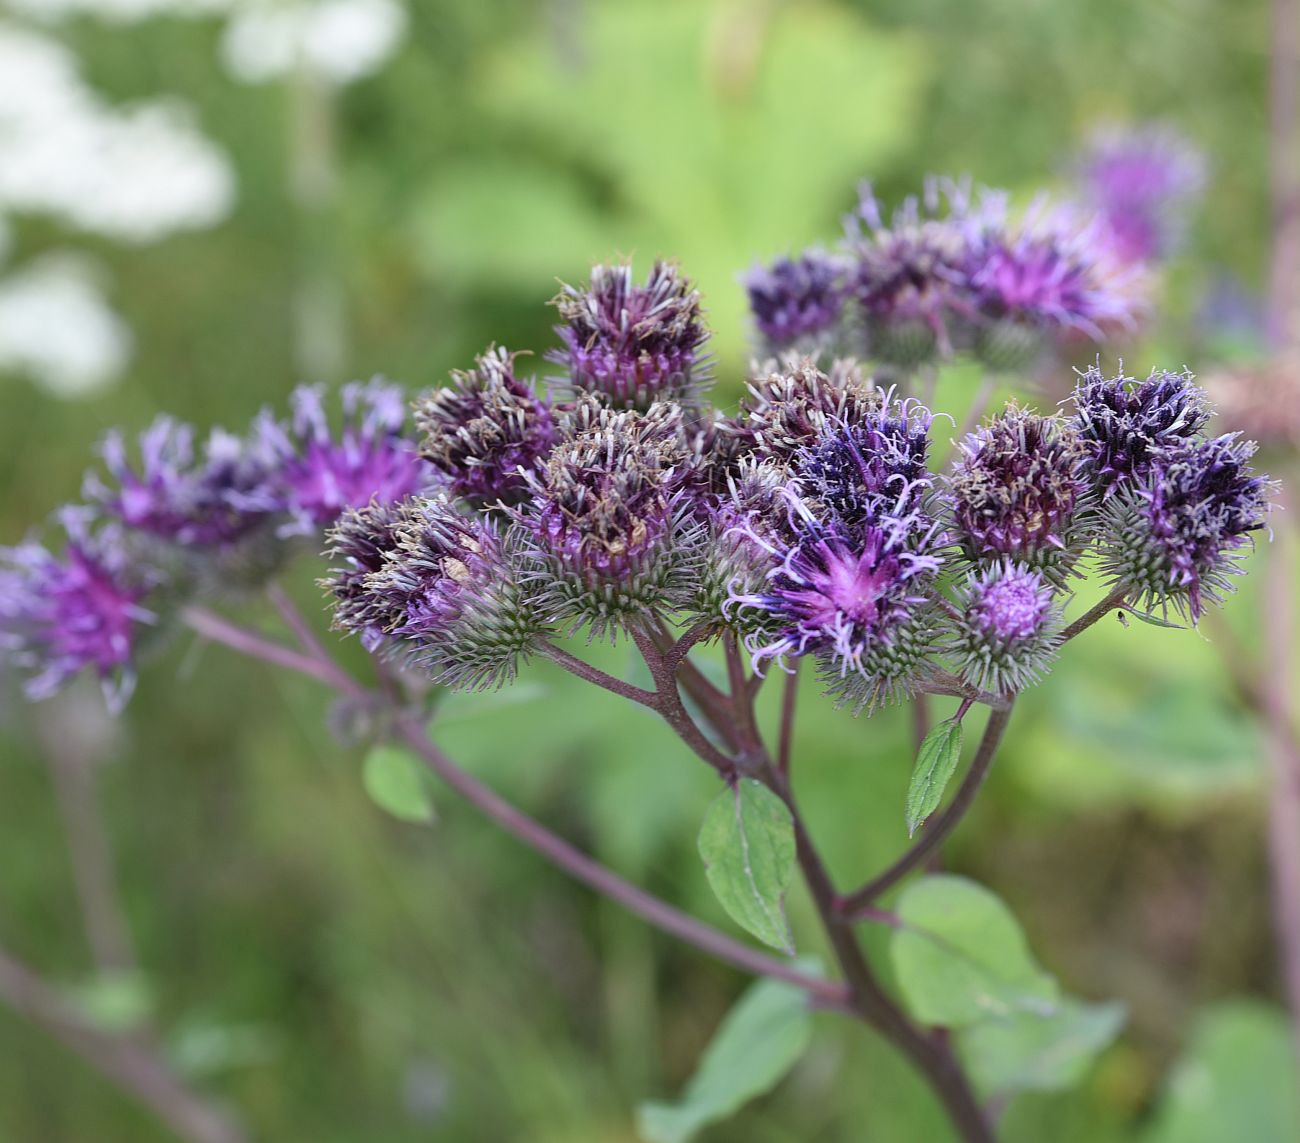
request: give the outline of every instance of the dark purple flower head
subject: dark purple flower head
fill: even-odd
[[[929,634],[924,617],[924,588],[942,565],[938,555],[916,550],[905,530],[886,522],[885,526],[870,525],[852,535],[839,524],[825,524],[795,493],[787,493],[795,542],[784,546],[753,530],[747,533],[754,542],[768,551],[774,564],[761,591],[733,591],[728,606],[752,623],[746,642],[757,670],[769,661],[814,654],[835,689],[859,708],[906,690],[922,655],[929,648]]]
[[[1143,483],[1126,488],[1106,505],[1105,520],[1108,544],[1104,552],[1105,567],[1117,587],[1123,586],[1150,607],[1174,607],[1196,621],[1208,603],[1218,603],[1231,586],[1228,576],[1241,573],[1237,565],[1251,541],[1251,533],[1265,527],[1272,486],[1266,477],[1254,473],[1248,463],[1255,450],[1254,444],[1230,434],[1216,438],[1167,446],[1152,455]]]
[[[1020,690],[1037,680],[1054,655],[1060,628],[1060,608],[1054,603],[1052,588],[1039,572],[1010,561],[1001,561],[971,574],[959,595],[960,616],[948,648],[956,659],[960,676],[971,686],[998,694]]]
[[[812,248],[795,258],[781,257],[768,266],[757,266],[744,277],[751,313],[766,348],[773,353],[793,349],[814,353],[831,346],[839,327],[846,295],[847,264],[844,260]]]
[[[972,235],[1001,210],[1002,197],[982,192],[978,204],[972,202],[969,184],[931,178],[927,180],[923,198],[908,197],[888,222],[870,184],[862,185],[858,209],[846,218],[846,250],[852,261],[851,290],[864,315],[875,355],[891,361],[901,358],[897,350],[907,349],[908,359],[898,363],[912,366],[924,352],[951,354],[954,340],[953,323],[972,316],[968,294]]]
[[[141,626],[156,623],[156,616],[142,605],[152,584],[130,563],[122,546],[120,530],[114,524],[92,532],[90,510],[67,509],[60,515],[70,542],[61,558],[34,541],[0,551],[0,647],[15,664],[31,672],[24,689],[31,700],[49,697],[85,668],[97,673],[110,709],[117,714],[128,699],[135,684],[134,655]]]
[[[1195,386],[1191,372],[1154,371],[1141,383],[1122,374],[1106,379],[1095,365],[1082,375],[1073,396],[1075,426],[1089,451],[1095,480],[1108,496],[1122,482],[1140,481],[1148,472],[1154,455],[1163,448],[1192,440],[1205,425],[1210,415],[1202,392]]]
[[[1117,327],[1131,327],[1142,307],[1140,284],[1132,271],[1116,261],[1108,248],[1104,226],[1096,219],[1084,218],[1067,205],[1049,209],[1044,202],[1038,202],[1023,221],[1011,226],[1004,222],[985,228],[969,249],[967,268],[973,301],[986,322],[1012,322],[1034,328],[1078,331],[1098,340]]]
[[[276,466],[276,492],[291,520],[285,533],[309,533],[333,523],[344,509],[364,506],[374,500],[391,504],[424,488],[430,475],[409,441],[402,435],[406,414],[406,401],[399,387],[377,378],[369,383],[352,383],[342,388],[343,423],[337,432],[331,430],[324,402],[324,386],[302,386],[292,394],[292,421],[288,427],[265,412],[256,425],[257,440],[266,458]]]
[[[645,412],[613,409],[589,397],[562,418],[562,437],[538,473],[528,476],[533,496],[513,512],[523,543],[533,554],[535,584],[550,617],[589,623],[594,635],[650,608],[673,609],[682,603],[698,564],[699,527],[693,520],[686,489],[693,472],[682,432],[682,409],[672,404],[656,403]]]
[[[555,328],[564,346],[547,357],[567,370],[567,386],[575,393],[587,392],[600,394],[617,407],[645,409],[656,400],[692,401],[708,381],[704,345],[709,335],[703,321],[699,293],[673,264],[656,261],[644,286],[634,283],[630,264],[594,266],[588,289],[565,285],[553,302],[564,322]]]
[[[817,442],[829,421],[857,422],[880,408],[884,396],[859,370],[841,361],[830,374],[820,371],[810,358],[751,382],[736,417],[724,424],[722,431],[736,441],[738,457],[752,455],[781,467],[788,467],[795,458]]]
[[[325,583],[335,598],[335,626],[357,633],[369,649],[403,656],[428,670],[436,682],[449,686],[476,688],[499,686],[511,680],[537,629],[534,613],[512,569],[504,543],[490,520],[466,516],[444,497],[413,497],[395,505],[374,504],[346,512],[330,533],[330,554],[339,562]]]
[[[416,403],[415,420],[422,435],[421,455],[439,472],[451,494],[480,509],[498,502],[515,503],[526,493],[525,472],[535,470],[553,445],[557,431],[550,408],[536,396],[532,386],[514,375],[514,356],[495,346],[478,359],[475,370],[452,372],[452,385],[432,392]]]
[[[816,443],[801,455],[795,468],[799,485],[808,500],[822,506],[854,535],[865,526],[888,519],[906,523],[910,531],[929,532],[932,522],[923,510],[932,481],[928,470],[929,432],[933,418],[928,409],[912,398],[896,400],[887,393],[879,407],[856,419],[829,419]]]
[[[1205,189],[1206,164],[1204,155],[1176,131],[1163,124],[1146,124],[1135,127],[1109,127],[1097,132],[1077,164],[1077,175],[1085,202],[1102,214],[1112,234],[1112,243],[1122,258],[1131,262],[1148,262],[1167,257],[1181,241],[1190,207]]]
[[[968,558],[975,561],[1005,557],[1026,562],[1046,572],[1058,585],[1082,552],[1076,524],[1087,486],[1084,470],[1088,454],[1072,424],[1060,417],[1043,417],[1013,405],[960,443],[960,456],[950,479],[955,536]]]

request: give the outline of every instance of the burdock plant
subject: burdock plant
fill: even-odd
[[[560,293],[559,372],[541,392],[505,350],[490,349],[447,387],[416,398],[412,420],[396,387],[381,381],[344,389],[338,418],[319,388],[298,390],[288,422],[266,411],[243,437],[221,432],[197,449],[193,430],[165,419],[143,434],[138,455],[110,435],[81,505],[59,513],[68,541],[58,553],[33,540],[4,552],[0,581],[0,644],[40,700],[83,670],[98,675],[115,709],[129,696],[139,661],[164,629],[185,627],[241,653],[318,679],[505,829],[589,886],[706,953],[761,978],[711,1051],[745,1077],[750,1021],[802,1022],[813,1005],[870,1025],[917,1066],[965,1140],[993,1139],[987,1104],[1017,1090],[1017,1065],[1044,1055],[1083,1059],[1117,1033],[1115,1010],[1070,1001],[1031,959],[1008,911],[988,892],[959,877],[918,873],[968,810],[992,764],[1019,693],[1043,680],[1071,642],[1110,611],[1198,617],[1225,596],[1243,553],[1265,526],[1271,485],[1250,469],[1251,445],[1207,432],[1211,418],[1190,374],[1157,372],[1144,381],[1088,370],[1064,412],[1009,406],[975,427],[937,464],[936,417],[905,385],[897,364],[936,352],[983,351],[989,331],[1015,322],[1039,335],[1059,326],[1096,336],[1129,317],[1131,299],[1081,239],[1086,222],[1010,221],[1002,197],[939,184],[888,221],[868,194],[844,252],[783,261],[747,280],[764,350],[815,349],[759,366],[737,410],[709,406],[700,296],[673,264],[657,263],[643,284],[626,264],[595,267],[588,285]],[[457,766],[438,746],[438,689],[505,687],[536,656],[661,717],[718,779],[717,802],[681,811],[704,816],[700,844],[710,882],[734,923],[775,952],[697,920],[607,869]],[[916,840],[856,889],[833,882],[796,796],[792,735],[796,673],[808,659],[832,701],[870,717],[894,702],[951,702],[954,709],[921,740],[903,814]],[[356,637],[374,660],[375,686],[347,672],[270,577],[296,552],[324,551],[323,579],[335,630]],[[777,1076],[761,1071],[719,1099],[707,1076],[677,1105],[647,1104],[639,1128],[649,1140],[680,1139]],[[834,961],[832,972],[796,959],[782,901],[797,867],[807,885]],[[241,607],[260,585],[281,609],[297,642],[279,642],[212,609]],[[596,639],[630,643],[647,673],[623,678],[597,667],[583,651]],[[755,716],[755,694],[770,675],[785,676],[779,735],[767,742]],[[891,927],[892,986],[858,941],[862,923]],[[944,791],[961,763],[963,728],[979,707],[988,713],[970,763],[945,806]],[[239,580],[201,573],[248,544],[258,547]],[[1101,600],[1066,620],[1089,567],[1106,582]],[[861,359],[832,359],[855,341]]]

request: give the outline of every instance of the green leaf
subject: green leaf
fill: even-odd
[[[1025,1012],[1048,1016],[1056,1010],[1057,988],[1055,980],[1040,969],[1032,957],[1019,923],[995,894],[966,878],[948,875],[926,876],[907,887],[898,900],[897,913],[902,925],[891,936],[891,951],[896,977],[909,1011],[926,1024],[956,1028],[976,1024],[991,1017],[1008,1018]]]
[[[80,1011],[85,1018],[106,1032],[126,1032],[141,1025],[151,1014],[153,1006],[153,995],[147,978],[139,971],[127,970],[103,973],[87,982],[69,988],[64,992],[70,1003]]]
[[[906,799],[906,818],[909,836],[913,836],[917,828],[937,807],[960,758],[962,743],[962,723],[954,718],[939,723],[926,736],[921,745],[914,767]]]
[[[978,1090],[987,1097],[1028,1090],[1052,1091],[1068,1088],[1079,1082],[1094,1058],[1116,1038],[1127,1016],[1125,1005],[1115,1002],[1091,1005],[1065,998],[1050,1015],[1021,1013],[1004,1020],[989,1020],[960,1031],[957,1047]]]
[[[765,943],[792,955],[793,942],[783,905],[784,894],[790,884],[795,860],[795,840],[791,813],[782,800],[755,779],[742,779],[734,789],[724,790],[708,808],[699,834],[698,845],[710,886],[731,918]]]
[[[811,1036],[811,1016],[805,994],[795,986],[767,979],[751,986],[723,1020],[680,1100],[675,1103],[645,1102],[637,1111],[637,1132],[649,1143],[684,1143],[704,1126],[728,1117],[747,1102],[777,1084],[806,1050]]]
[[[428,823],[434,821],[435,813],[424,770],[420,762],[409,750],[394,745],[380,745],[371,749],[365,759],[363,767],[363,785],[368,795],[379,807],[400,820],[413,823]]]
[[[1286,1017],[1280,1010],[1258,1003],[1237,1002],[1216,1005],[1198,1016],[1186,1053],[1173,1069],[1149,1130],[1139,1137],[1142,1143],[1221,1143],[1229,1139],[1253,1143],[1291,1143],[1300,1138],[1300,1096],[1295,1079],[1299,1062]]]

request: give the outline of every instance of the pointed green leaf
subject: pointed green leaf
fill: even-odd
[[[913,835],[920,824],[937,808],[947,784],[955,770],[961,755],[962,739],[962,723],[954,718],[939,723],[926,736],[921,745],[914,767],[906,799],[906,819],[909,836]]]
[[[67,989],[65,993],[68,1000],[93,1024],[105,1031],[115,1033],[126,1032],[143,1024],[151,1015],[154,1003],[153,992],[145,975],[137,970],[122,970],[102,973],[90,980]]]
[[[792,955],[793,943],[782,901],[794,871],[795,841],[791,813],[782,800],[755,779],[742,779],[734,789],[724,790],[708,808],[699,835],[698,845],[710,886],[729,915],[746,930],[766,943]]]
[[[896,977],[908,1010],[923,1023],[947,1027],[965,1027],[993,1017],[1006,1019],[1025,1012],[1048,1016],[1056,1010],[1057,988],[1055,980],[1040,969],[1032,957],[1019,923],[995,894],[968,879],[948,874],[924,877],[908,886],[899,898],[897,912],[901,925],[891,936],[891,951]]]
[[[434,821],[435,813],[423,766],[409,750],[393,745],[380,745],[371,749],[365,759],[363,767],[363,785],[368,795],[379,807],[400,820],[413,823],[428,823]]]
[[[1023,1090],[1062,1090],[1079,1083],[1093,1059],[1116,1038],[1126,1019],[1125,1005],[1115,1002],[1089,1005],[1073,999],[1063,999],[1052,1014],[1021,1013],[1004,1020],[990,1020],[960,1031],[958,1041],[959,1052],[978,1090],[987,1097],[1008,1095]]]
[[[675,1103],[644,1102],[637,1110],[638,1134],[649,1143],[685,1143],[704,1126],[728,1117],[748,1101],[773,1087],[790,1069],[807,1048],[811,1033],[811,1016],[805,994],[798,987],[766,979],[751,986],[723,1020],[680,1100]]]

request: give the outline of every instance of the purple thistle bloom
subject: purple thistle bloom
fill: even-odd
[[[1192,440],[1208,421],[1209,413],[1202,392],[1193,384],[1194,376],[1189,372],[1154,371],[1141,383],[1122,374],[1106,379],[1095,365],[1083,373],[1073,396],[1076,428],[1091,454],[1094,477],[1107,496],[1122,482],[1140,481],[1150,469],[1153,457],[1163,448]]]
[[[49,698],[82,669],[93,669],[99,677],[110,710],[118,714],[134,689],[133,657],[141,624],[155,624],[156,615],[141,605],[150,587],[131,565],[121,545],[120,529],[112,526],[91,532],[92,512],[84,509],[65,509],[60,516],[70,540],[62,559],[34,541],[0,551],[0,644],[14,663],[32,672],[23,689],[30,699]]]
[[[828,421],[818,442],[801,456],[796,470],[800,487],[809,500],[825,506],[855,535],[860,528],[888,517],[901,521],[920,514],[932,482],[928,468],[929,432],[933,419],[928,409],[913,398],[895,401],[888,392],[879,407],[854,421],[842,419]],[[908,523],[913,531],[927,532],[932,522],[926,517]]]
[[[123,435],[116,430],[105,438],[100,450],[111,484],[94,471],[86,476],[85,494],[128,528],[181,546],[209,548],[233,544],[263,523],[279,506],[269,485],[270,471],[243,440],[219,429],[212,432],[200,458],[194,446],[194,431],[190,426],[163,415],[139,436],[139,468],[132,467]]]
[[[1058,586],[1080,554],[1075,524],[1087,487],[1084,470],[1088,452],[1071,424],[1059,417],[1043,417],[1013,405],[960,443],[960,456],[950,480],[956,537],[971,561],[1006,556],[1041,568]]]
[[[344,424],[336,436],[331,432],[324,404],[324,386],[301,386],[291,396],[293,415],[288,427],[264,412],[256,426],[257,442],[276,470],[275,489],[292,522],[284,528],[284,534],[309,533],[334,522],[345,508],[367,505],[372,499],[391,504],[425,488],[429,474],[409,441],[401,435],[407,409],[401,389],[377,378],[369,383],[351,383],[341,390]]]
[[[800,348],[815,353],[831,344],[839,326],[846,294],[846,265],[844,261],[813,248],[795,258],[781,257],[768,266],[757,266],[743,278],[755,324],[768,349],[773,352]]]
[[[644,286],[635,284],[630,264],[593,266],[588,289],[565,285],[553,302],[565,324],[555,327],[564,347],[546,356],[567,370],[567,385],[575,393],[588,392],[601,394],[618,407],[646,409],[654,400],[693,400],[708,379],[703,348],[709,334],[703,322],[699,293],[673,264],[656,261]]]
[[[853,536],[839,524],[824,525],[793,491],[786,496],[797,541],[785,548],[751,529],[745,533],[775,561],[762,591],[732,593],[728,605],[753,622],[745,642],[757,671],[768,661],[813,654],[819,658],[831,683],[860,707],[905,690],[922,654],[928,649],[928,632],[922,619],[926,596],[917,590],[939,570],[942,562],[939,556],[918,550],[907,530],[887,520],[883,526],[869,525]]]
[[[1272,486],[1266,477],[1254,474],[1248,462],[1255,452],[1255,444],[1232,435],[1160,448],[1151,458],[1143,483],[1127,488],[1106,505],[1106,520],[1109,544],[1105,552],[1105,568],[1117,586],[1126,586],[1150,607],[1173,605],[1197,621],[1207,602],[1218,603],[1231,586],[1228,576],[1241,573],[1238,564],[1253,532],[1265,526]]]
[[[420,454],[438,471],[452,495],[463,498],[477,509],[498,503],[516,503],[526,492],[525,472],[534,471],[549,452],[557,432],[550,408],[534,394],[532,387],[514,376],[514,356],[497,347],[478,358],[475,370],[452,372],[453,385],[433,391],[416,405],[416,425],[424,435]]]
[[[949,649],[958,660],[959,673],[970,686],[1000,694],[1021,689],[1037,680],[1054,655],[1060,627],[1060,608],[1054,603],[1052,587],[1041,574],[1015,562],[1003,561],[970,575],[960,595],[961,618]]]
[[[1113,260],[1106,242],[1106,229],[1099,219],[1085,219],[1067,205],[1049,209],[1041,200],[1017,226],[1009,227],[1004,223],[986,227],[970,248],[967,270],[974,303],[987,321],[1007,321],[1043,329],[1076,330],[1100,341],[1114,327],[1132,327],[1143,302],[1134,273]]]
[[[1205,156],[1176,131],[1162,124],[1147,124],[1136,127],[1112,126],[1097,132],[1077,164],[1077,175],[1085,201],[1102,215],[1111,233],[1113,245],[1122,259],[1131,262],[1148,262],[1166,258],[1182,239],[1189,208],[1204,190],[1206,179]]]

